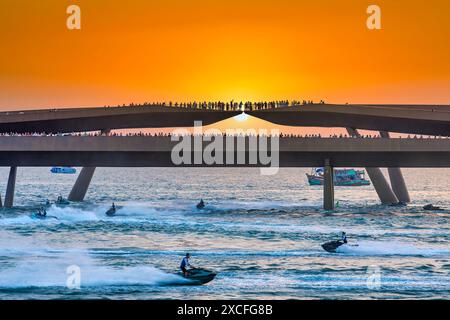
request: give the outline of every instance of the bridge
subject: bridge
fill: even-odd
[[[12,137],[0,137],[0,166],[40,167],[57,166],[106,167],[202,167],[206,166],[219,167],[266,167],[271,165],[261,162],[258,157],[256,163],[249,163],[250,153],[259,151],[249,146],[249,138],[245,137],[244,163],[237,163],[237,137],[231,137],[233,144],[231,150],[227,149],[226,138],[221,136],[217,137],[223,148],[214,152],[232,153],[232,163],[207,163],[203,161],[197,164],[191,163],[174,164],[171,158],[174,147],[180,142],[171,140],[169,136],[51,136],[22,137],[10,136]],[[439,168],[450,167],[450,139],[407,139],[397,138],[393,139],[373,138],[307,138],[281,137],[279,141],[279,167],[320,167],[324,165],[324,159],[328,159],[336,167],[390,167]],[[212,142],[203,141],[199,152],[204,155],[206,147]],[[272,153],[269,136],[268,153]],[[193,159],[193,149],[187,157]],[[192,141],[192,146],[194,138],[189,136]]]
[[[0,113],[0,133],[6,133],[10,132],[19,133],[39,132],[52,133],[65,133],[95,131],[115,129],[144,128],[158,128],[189,127],[193,126],[194,121],[202,121],[204,125],[212,124],[229,118],[238,115],[242,111],[205,110],[192,108],[169,107],[159,106],[139,106],[117,107],[83,108],[57,109],[52,109],[6,112]]]
[[[288,126],[319,127],[337,127],[363,129],[368,130],[403,133],[408,134],[433,135],[440,136],[450,136],[450,106],[410,105],[333,105],[318,104],[312,105],[284,107],[274,109],[251,111],[247,112],[248,114],[273,123]]]
[[[425,135],[450,136],[450,106],[414,105],[346,105],[308,104],[304,105],[283,106],[278,108],[245,108],[247,114],[281,125],[323,127],[344,127],[353,138],[343,139],[309,139],[284,138],[280,140],[279,167],[325,167],[324,208],[332,210],[334,205],[333,167],[365,167],[383,204],[390,204],[410,201],[400,167],[449,167],[450,139],[390,139],[389,132]],[[173,166],[170,156],[175,143],[167,137],[55,136],[1,136],[0,141],[0,165],[11,166],[4,205],[10,208],[13,204],[17,166],[84,166],[69,196],[70,201],[83,201],[96,166],[149,166],[164,167]],[[0,112],[0,133],[27,133],[31,132],[64,133],[95,131],[108,132],[115,129],[142,128],[191,127],[195,121],[201,121],[205,126],[240,114],[242,110],[233,106],[217,108],[191,108],[160,105],[140,106],[37,110]],[[357,129],[377,130],[384,138],[376,139],[361,139]],[[266,166],[261,163],[228,164],[216,164],[212,166],[247,166],[251,167]],[[378,167],[388,167],[390,185]],[[196,166],[207,165],[202,163]]]
[[[0,133],[5,132],[23,133],[30,132],[63,133],[94,131],[113,129],[191,127],[195,121],[202,121],[205,126],[238,115],[243,111],[238,108],[222,109],[190,108],[172,107],[159,105],[155,106],[142,106],[58,109],[5,112],[0,112]],[[450,106],[414,105],[350,105],[308,104],[258,110],[248,109],[244,111],[248,114],[276,124],[291,126],[324,127],[338,127],[413,134],[445,136],[450,136]]]

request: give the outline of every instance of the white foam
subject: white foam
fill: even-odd
[[[445,248],[436,248],[418,247],[414,245],[407,243],[387,241],[362,241],[358,243],[358,246],[346,245],[341,246],[336,250],[338,253],[342,253],[354,255],[419,255],[423,256],[438,255],[450,255],[450,250]]]
[[[99,208],[97,207],[90,209],[82,209],[75,207],[66,206],[62,207],[52,205],[47,211],[48,216],[53,216],[57,218],[61,221],[67,222],[74,221],[72,222],[85,221],[93,221],[100,220],[99,212]]]
[[[75,265],[80,268],[80,287],[101,286],[145,285],[151,285],[186,284],[188,281],[177,275],[164,272],[152,266],[126,267],[110,267],[98,265],[88,254],[86,250],[51,251],[47,251],[45,255],[41,250],[35,250],[32,259],[29,255],[25,261],[19,261],[13,266],[0,271],[0,287],[7,288],[34,287],[65,287],[68,278],[67,269],[70,266]]]

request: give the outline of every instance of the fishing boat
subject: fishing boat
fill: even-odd
[[[345,169],[334,169],[334,186],[366,186],[370,185],[370,181],[365,178],[365,170]],[[324,185],[324,168],[313,168],[311,174],[306,174],[310,185],[313,186]]]
[[[74,174],[76,173],[76,169],[72,167],[52,167],[50,171],[53,173],[58,174]]]

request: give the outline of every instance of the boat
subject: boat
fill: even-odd
[[[206,269],[200,268],[194,268],[189,270],[188,269],[188,274],[189,275],[185,276],[180,272],[179,274],[184,278],[190,280],[188,284],[191,285],[202,285],[212,281],[216,276],[217,274],[214,272]]]
[[[76,173],[76,169],[72,167],[52,167],[50,171],[55,174],[74,174]]]
[[[370,185],[370,181],[365,178],[365,170],[345,169],[334,169],[334,186],[366,186]],[[324,184],[324,168],[313,168],[311,174],[307,174],[308,181],[311,186],[318,186]]]

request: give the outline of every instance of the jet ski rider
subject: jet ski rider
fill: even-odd
[[[345,232],[341,232],[341,238],[340,240],[345,244],[347,244],[347,237]]]
[[[189,274],[189,270],[188,272],[187,267],[189,267],[194,268],[194,267],[190,265],[189,260],[191,256],[190,253],[186,253],[186,256],[182,259],[181,263],[180,268],[182,271],[184,276],[187,277]]]

